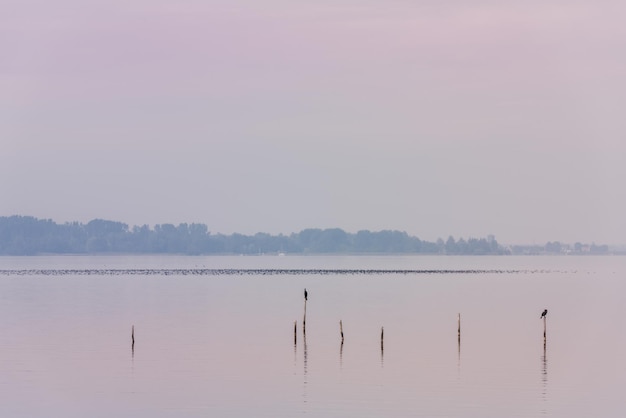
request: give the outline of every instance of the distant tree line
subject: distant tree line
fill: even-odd
[[[429,242],[410,236],[406,232],[386,230],[375,232],[363,230],[353,234],[338,228],[330,229],[307,229],[288,235],[274,235],[259,233],[250,236],[235,233],[231,235],[211,234],[206,225],[197,223],[165,224],[155,225],[153,229],[147,225],[130,227],[124,223],[99,219],[95,219],[85,224],[74,222],[58,224],[48,219],[39,219],[28,216],[0,217],[0,255],[128,253],[133,254],[260,254],[283,253],[314,254],[343,253],[386,254],[434,254],[487,255],[504,254],[508,252],[492,236],[480,239],[456,240],[451,236],[445,241]]]
[[[562,243],[558,241],[548,242],[543,246],[539,245],[525,245],[527,246],[517,245],[513,246],[508,250],[515,255],[528,255],[545,254],[552,255],[563,254],[586,255],[598,255],[609,254],[610,252],[608,245],[585,244],[578,242],[572,245]]]

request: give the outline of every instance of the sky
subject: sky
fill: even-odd
[[[132,225],[204,222],[212,233],[292,233],[307,228],[341,228],[347,231],[397,229],[426,240],[494,236],[502,243],[544,244],[548,241],[626,244],[626,26],[625,1],[529,0],[523,1],[347,0],[0,0],[0,216],[27,215],[63,222],[108,219]]]

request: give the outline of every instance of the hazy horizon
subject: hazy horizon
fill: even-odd
[[[307,228],[340,228],[351,233],[361,230],[401,230],[425,240],[495,236],[500,243],[544,244],[548,241],[624,244],[626,198],[621,180],[626,178],[626,121],[620,113],[626,103],[624,3],[610,0],[592,2],[434,2],[327,0],[297,3],[281,0],[149,1],[7,0],[0,17],[2,60],[0,67],[0,196],[0,216],[27,215],[62,223],[102,218],[132,225],[198,222],[215,232],[288,234]]]
[[[396,232],[405,233],[412,238],[416,238],[425,243],[437,243],[440,239],[446,242],[449,238],[453,238],[455,242],[463,241],[467,242],[471,242],[472,240],[479,241],[495,239],[501,247],[516,246],[527,247],[525,246],[536,246],[544,247],[552,243],[558,243],[568,247],[580,244],[584,246],[602,246],[607,244],[599,242],[570,242],[555,240],[549,240],[545,242],[503,242],[498,240],[498,237],[491,234],[482,236],[464,236],[456,235],[438,236],[436,239],[428,240],[416,235],[411,234],[404,230],[374,230],[365,228],[357,231],[352,231],[337,227],[320,228],[310,227],[295,231],[276,233],[273,234],[266,231],[258,231],[247,233],[243,233],[236,231],[229,233],[207,229],[207,233],[212,236],[221,235],[228,236],[241,235],[249,237],[253,237],[257,234],[268,234],[274,237],[282,236],[287,237],[299,234],[307,230],[331,231],[338,228],[348,234],[355,235],[360,232],[368,232],[373,234],[377,234],[383,232]],[[172,225],[177,228],[182,225],[200,224],[206,226],[206,224],[197,222],[182,222],[177,224],[169,222],[157,224],[150,224],[146,223],[138,224],[131,224],[120,222],[128,226],[128,231],[132,233],[135,227],[140,228],[146,226],[152,231],[157,230],[157,226]],[[86,225],[93,221],[121,222],[114,219],[100,218],[93,219],[86,222],[76,221],[57,222],[55,219],[32,217],[39,221],[51,221],[58,225],[72,224],[76,222]],[[611,247],[616,248],[624,247],[624,244],[612,244]],[[13,216],[29,218],[31,215],[12,215],[6,218]],[[8,228],[14,232],[21,228],[18,226]],[[458,255],[469,255],[467,254],[455,254]],[[431,253],[425,252],[422,254],[429,254]]]

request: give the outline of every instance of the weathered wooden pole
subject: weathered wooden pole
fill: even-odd
[[[344,336],[342,324],[342,320],[340,320],[339,322],[340,328],[341,342],[342,346],[344,342]]]

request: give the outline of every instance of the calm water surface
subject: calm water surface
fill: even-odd
[[[287,257],[0,257],[0,416],[5,417],[382,417],[626,417],[626,303],[626,257]],[[547,344],[543,344],[543,322],[539,317],[544,307],[548,309]],[[302,332],[305,286],[309,293],[306,309],[306,339]],[[457,315],[461,313],[461,341],[457,340]],[[342,346],[338,320],[342,320],[345,340]],[[131,345],[131,326],[135,327],[135,349]],[[294,345],[294,322],[297,321],[297,339]],[[384,351],[381,347],[381,327],[384,331]]]

